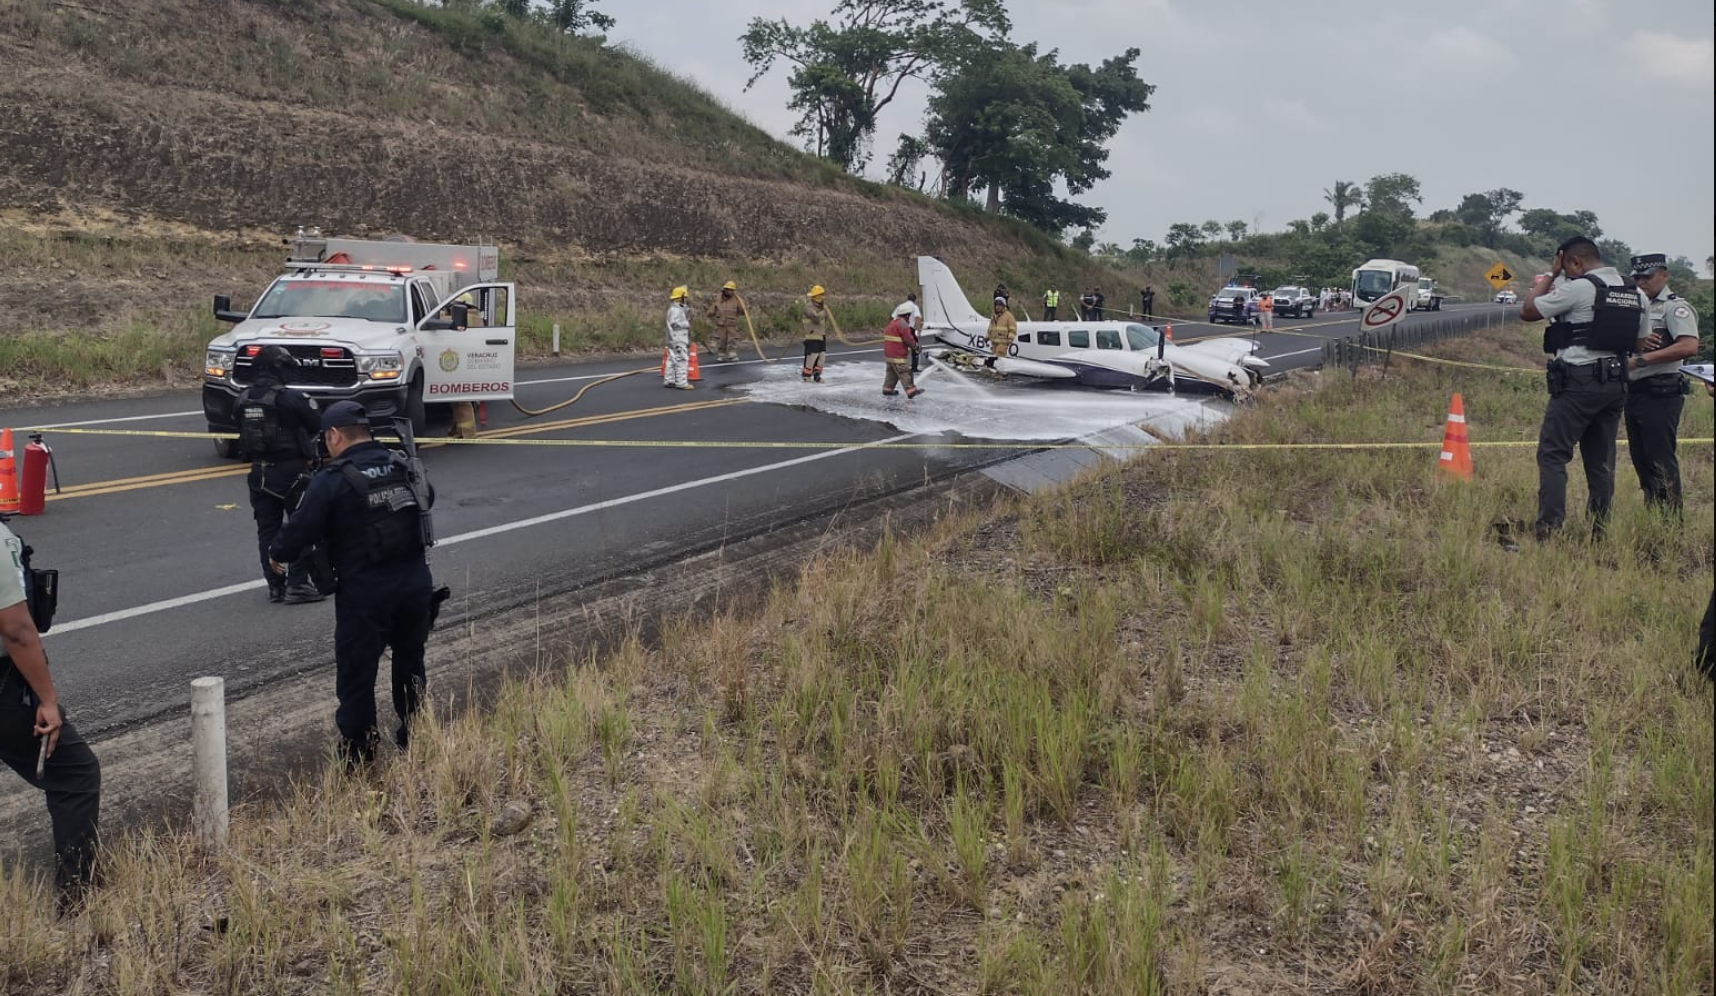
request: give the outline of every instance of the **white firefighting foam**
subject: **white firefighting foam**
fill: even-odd
[[[821,384],[804,383],[794,357],[763,369],[761,379],[732,388],[758,402],[805,407],[843,417],[887,423],[904,432],[957,435],[973,439],[1037,441],[1076,440],[1126,425],[1143,425],[1164,436],[1177,439],[1187,431],[1212,427],[1225,420],[1234,410],[1229,402],[1208,394],[1169,395],[1166,391],[1097,390],[1066,384],[988,380],[980,376],[932,366],[917,377],[925,392],[913,400],[881,394],[885,366],[879,361],[830,358]]]

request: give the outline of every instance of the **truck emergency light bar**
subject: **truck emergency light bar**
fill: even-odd
[[[368,273],[384,272],[396,275],[403,275],[415,272],[412,266],[339,263],[329,263],[300,259],[287,260],[288,266],[300,271],[312,270],[325,272]],[[434,265],[422,267],[424,271],[435,270]]]

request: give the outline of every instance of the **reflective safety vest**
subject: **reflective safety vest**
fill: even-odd
[[[1058,290],[1050,290],[1045,292],[1044,297],[1044,301],[1045,307],[1053,308],[1058,306],[1059,294]]]

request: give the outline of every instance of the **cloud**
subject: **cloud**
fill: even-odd
[[[1301,100],[1269,96],[1262,102],[1263,117],[1274,125],[1317,132],[1327,131],[1327,124]]]
[[[1513,53],[1499,42],[1464,26],[1434,32],[1424,41],[1423,50],[1435,62],[1443,65],[1454,64],[1477,68],[1503,69],[1512,66],[1515,61]]]
[[[1633,33],[1625,43],[1626,52],[1637,64],[1637,68],[1646,76],[1668,82],[1697,86],[1708,90],[1716,78],[1716,41],[1709,37],[1686,39],[1670,33],[1640,29]]]

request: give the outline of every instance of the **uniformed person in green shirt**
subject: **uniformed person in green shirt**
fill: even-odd
[[[1677,432],[1688,386],[1678,366],[1696,354],[1699,346],[1697,316],[1687,302],[1669,291],[1666,255],[1658,253],[1635,256],[1631,258],[1631,275],[1637,287],[1646,295],[1650,312],[1650,333],[1628,360],[1628,392],[1624,410],[1630,456],[1648,505],[1678,514],[1682,506],[1681,481],[1677,457]]]

